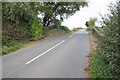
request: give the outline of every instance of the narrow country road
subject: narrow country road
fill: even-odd
[[[86,29],[82,29],[76,33],[72,34],[67,34],[58,36],[45,41],[41,42],[38,43],[16,51],[2,57],[2,77],[5,78],[87,78],[87,75],[84,70],[85,67],[88,66],[88,61],[87,56],[90,50],[89,45],[88,33],[84,30]]]

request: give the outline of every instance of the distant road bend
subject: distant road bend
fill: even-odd
[[[75,33],[71,34],[72,33],[68,34],[60,35],[50,39],[38,43],[31,46],[26,47],[11,53],[2,57],[2,77],[5,78],[87,78],[87,75],[84,70],[85,67],[88,66],[88,60],[86,56],[87,56],[90,50],[89,44],[88,33],[84,30],[86,29],[81,29],[81,30]]]

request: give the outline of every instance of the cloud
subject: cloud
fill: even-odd
[[[95,0],[90,0],[88,5],[90,6],[88,7],[81,8],[81,10],[76,12],[74,15],[69,18],[64,20],[62,23],[62,25],[64,25],[70,28],[71,29],[73,29],[75,27],[80,27],[85,28],[86,26],[85,27],[85,22],[89,20],[89,18],[93,17],[97,17],[99,21],[100,19],[101,21],[101,18],[99,14],[103,14],[101,15],[108,13],[108,11],[107,11],[109,3],[112,3],[110,2],[114,3],[117,1],[115,0],[99,0],[101,1]]]

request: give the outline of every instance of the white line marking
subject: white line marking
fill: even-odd
[[[66,41],[64,40],[62,41],[51,48],[41,54],[27,62],[26,64],[28,64],[32,62],[40,57],[51,50],[58,46],[64,42]]]
[[[75,34],[73,34],[68,37],[71,37]]]

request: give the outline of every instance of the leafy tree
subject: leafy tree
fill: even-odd
[[[90,18],[89,22],[87,23],[91,26],[95,26],[95,22],[97,21],[97,18]]]
[[[95,23],[97,20],[97,18],[90,18],[89,22],[88,20],[88,25],[89,25],[88,29],[90,30],[94,29],[92,28],[95,27]]]
[[[38,21],[35,23],[32,21],[36,20],[36,18],[38,14],[38,7],[37,9],[36,5],[40,4],[36,2],[32,3],[34,2],[30,3],[32,2],[19,2],[21,3],[17,2],[3,2],[2,5],[2,10],[3,14],[2,12],[3,17],[2,15],[3,23],[3,35],[7,37],[8,35],[9,39],[16,40],[21,40],[26,39],[30,40],[28,39],[32,38],[32,36],[35,31],[32,30],[33,26],[33,25],[37,25],[37,26],[39,25],[35,24],[38,23]],[[39,33],[39,29],[37,29],[38,31]],[[41,31],[39,34],[41,35]],[[8,25],[5,24],[7,23]],[[34,30],[36,30],[35,28]],[[39,22],[40,23],[40,20]]]
[[[68,18],[67,17],[72,15],[81,8],[81,6],[83,7],[87,5],[87,2],[46,2],[42,3],[38,2],[3,2],[2,5],[2,12],[3,28],[2,27],[4,38],[3,36],[3,40],[5,37],[6,42],[8,38],[8,40],[27,40],[25,39],[32,40],[30,39],[34,40],[39,39],[42,35],[47,33],[48,29],[59,28],[61,25],[61,20],[62,22],[64,18]],[[37,17],[40,13],[41,14],[43,18],[38,19]]]
[[[89,27],[88,20],[85,24],[88,28]]]
[[[77,11],[80,10],[81,6],[83,7],[87,5],[87,2],[47,2],[43,3],[43,4],[40,10],[40,11],[43,15],[44,17],[43,18],[43,22],[45,27],[48,27],[50,23],[52,23],[53,20],[58,19],[59,16],[59,20],[63,21],[63,19],[67,18],[72,15]]]

